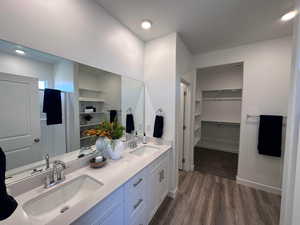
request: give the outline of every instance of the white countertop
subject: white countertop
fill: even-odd
[[[103,168],[99,169],[94,169],[87,167],[82,168],[71,173],[66,176],[66,181],[53,187],[54,188],[46,189],[42,186],[15,197],[18,202],[18,207],[12,216],[6,220],[0,222],[0,225],[58,225],[70,224],[87,212],[97,204],[125,183],[136,174],[147,166],[164,153],[171,149],[171,145],[157,145],[150,143],[146,145],[158,147],[161,149],[145,156],[138,156],[129,153],[130,149],[126,149],[123,154],[121,159],[115,161],[109,160],[107,165]],[[34,198],[39,195],[58,187],[63,184],[81,175],[87,175],[104,184],[99,190],[99,191],[89,196],[83,201],[71,208],[69,210],[55,218],[43,218],[43,220],[37,219],[39,218],[30,217],[24,212],[22,205],[29,200]],[[51,220],[50,222],[46,220]]]

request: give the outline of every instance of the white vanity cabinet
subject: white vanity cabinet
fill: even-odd
[[[163,201],[167,195],[169,190],[169,155],[170,154],[166,153],[149,166],[148,173],[149,171],[148,186],[148,219],[148,224],[152,218]]]
[[[167,151],[157,159],[130,179],[116,191],[102,201],[96,206],[72,224],[73,225],[147,225],[150,221],[164,199],[167,195],[169,190],[169,151]]]

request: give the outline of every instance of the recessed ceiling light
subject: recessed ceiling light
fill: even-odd
[[[15,51],[17,54],[24,55],[26,54],[25,51],[24,51],[20,49],[16,49]]]
[[[146,30],[149,30],[152,26],[152,22],[149,20],[143,20],[141,24],[141,27]]]
[[[296,16],[298,13],[298,11],[296,10],[292,10],[294,11],[291,11],[287,13],[281,17],[281,21],[285,21],[283,22],[291,20],[296,17]]]

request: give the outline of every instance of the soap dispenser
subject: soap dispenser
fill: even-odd
[[[146,133],[144,133],[143,140],[143,144],[147,144],[147,140]]]

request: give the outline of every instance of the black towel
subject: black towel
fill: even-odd
[[[110,110],[110,122],[112,123],[113,122],[117,122],[117,111],[115,110]]]
[[[134,122],[134,119],[132,114],[127,114],[126,119],[126,133],[133,133],[131,132],[135,130]]]
[[[45,88],[44,93],[43,112],[46,113],[47,117],[47,125],[63,124],[62,123],[62,110],[61,95],[61,91],[52,89],[46,89]]]
[[[164,122],[164,117],[162,116],[157,115],[155,119],[154,130],[153,137],[160,138],[161,138],[163,134]]]
[[[281,155],[282,133],[282,129],[283,117],[281,116],[261,115],[260,118],[259,128],[258,147],[259,154],[280,157]]]
[[[3,220],[4,220],[11,216],[17,207],[18,205],[14,198],[7,194],[7,192],[5,182],[6,162],[6,158],[4,153],[0,147],[0,221]]]

